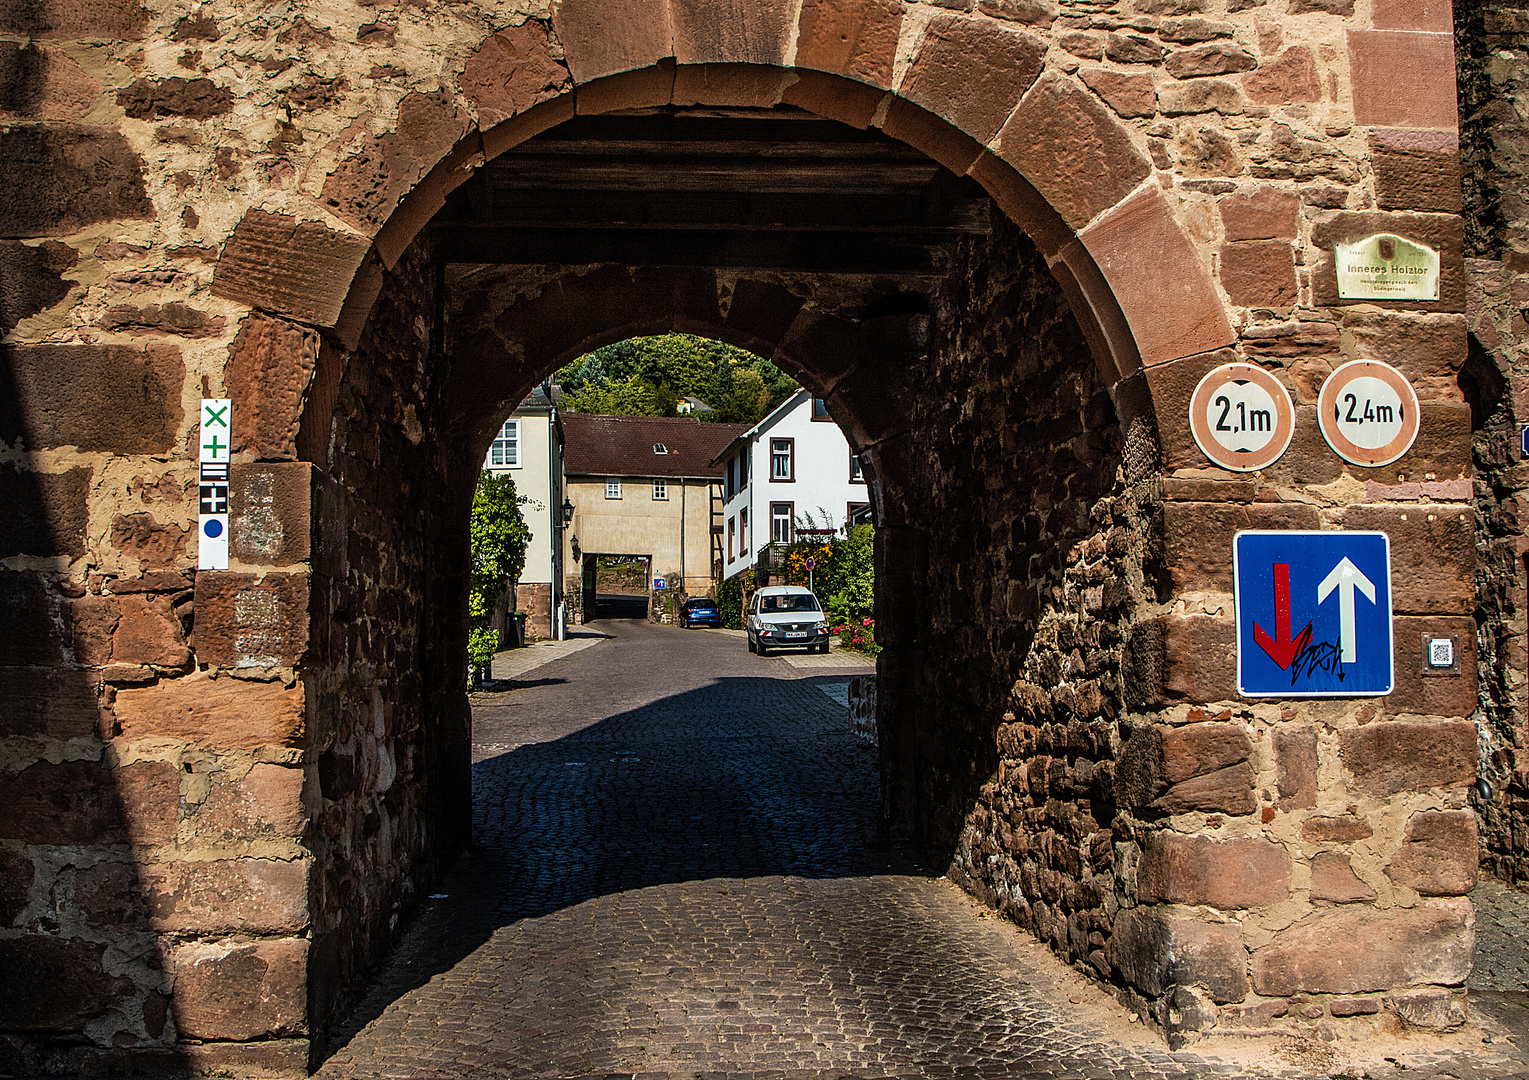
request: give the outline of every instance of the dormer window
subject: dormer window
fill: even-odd
[[[653,451],[655,455],[663,456],[668,454],[668,450],[665,444],[659,443],[655,443],[653,446]]]

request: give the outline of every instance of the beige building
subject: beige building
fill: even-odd
[[[492,473],[509,475],[514,480],[517,494],[530,500],[522,505],[522,515],[531,533],[523,570],[511,605],[508,595],[498,618],[503,619],[510,610],[526,613],[527,635],[540,638],[561,638],[565,623],[563,589],[561,507],[564,497],[562,485],[563,430],[555,402],[561,396],[557,388],[543,384],[528,395],[502,425],[486,453],[483,468]]]
[[[636,556],[649,559],[648,582],[660,577],[691,595],[706,595],[713,586],[720,556],[714,526],[720,519],[722,469],[710,463],[747,426],[735,424],[707,423],[688,418],[630,417],[564,413],[566,496],[575,507],[570,528],[565,530],[569,596],[593,584],[594,559],[599,556]]]

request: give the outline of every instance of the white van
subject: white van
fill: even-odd
[[[826,614],[814,593],[808,589],[797,586],[768,586],[757,591],[750,601],[746,622],[749,651],[763,656],[773,647],[805,647],[808,652],[828,653],[830,646],[829,628]]]

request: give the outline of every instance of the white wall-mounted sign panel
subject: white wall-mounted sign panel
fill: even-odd
[[[231,399],[202,399],[199,429],[199,467],[198,490],[199,515],[197,555],[199,569],[227,569],[229,562],[229,515],[231,428]]]
[[[1421,300],[1439,300],[1440,257],[1436,250],[1393,234],[1379,234],[1348,244],[1335,245],[1335,262],[1340,299]]]

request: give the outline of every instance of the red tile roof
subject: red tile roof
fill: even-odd
[[[565,435],[564,465],[567,475],[626,477],[722,477],[722,468],[710,463],[736,436],[748,429],[748,425],[702,422],[692,418],[629,417],[568,412],[561,414]],[[655,443],[666,447],[667,454],[654,453]]]

